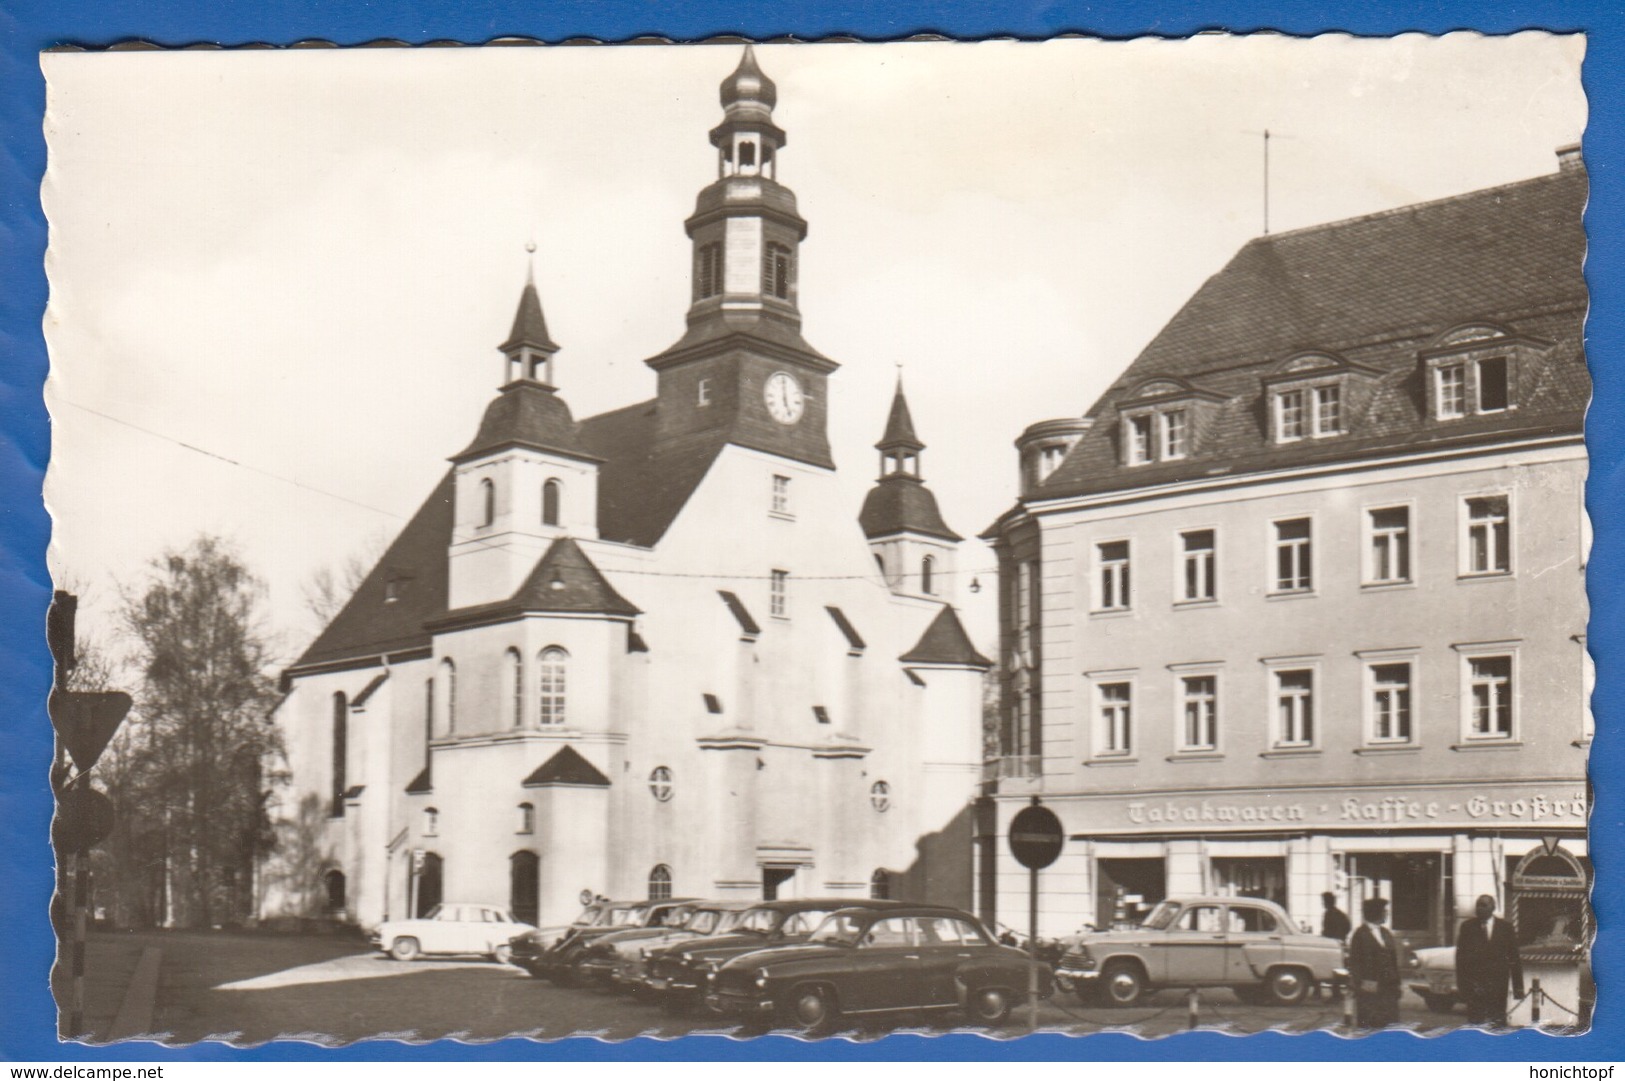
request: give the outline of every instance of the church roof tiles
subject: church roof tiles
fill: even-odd
[[[944,604],[914,647],[898,659],[905,664],[924,664],[960,666],[983,669],[991,668],[994,663],[976,650],[955,611],[950,605]]]

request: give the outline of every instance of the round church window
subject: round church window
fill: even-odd
[[[656,768],[650,773],[649,783],[650,791],[658,801],[663,802],[669,801],[672,797],[674,792],[673,778],[672,771],[667,767],[661,766]]]
[[[870,793],[871,804],[877,812],[886,812],[891,805],[890,787],[888,782],[882,780],[876,782],[871,786]]]

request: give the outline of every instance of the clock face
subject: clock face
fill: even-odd
[[[783,424],[792,425],[798,422],[804,411],[804,396],[799,382],[789,372],[779,371],[770,376],[764,385],[764,399],[770,414],[775,420]]]

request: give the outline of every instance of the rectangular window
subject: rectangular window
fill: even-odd
[[[770,602],[769,609],[771,617],[780,618],[787,618],[788,571],[775,569],[771,571],[770,586]]]
[[[1183,601],[1213,600],[1215,596],[1215,534],[1213,530],[1199,530],[1181,534],[1183,550]]]
[[[1470,726],[1469,737],[1475,739],[1511,739],[1513,732],[1513,711],[1512,658],[1508,656],[1469,657]]]
[[[1149,415],[1128,418],[1127,434],[1128,442],[1127,452],[1129,465],[1145,464],[1152,460],[1152,424],[1153,418]]]
[[[790,477],[775,474],[772,478],[772,495],[771,506],[773,513],[784,515],[790,513]]]
[[[1183,677],[1183,750],[1216,750],[1218,740],[1216,678],[1212,676]]]
[[[1479,412],[1494,412],[1507,410],[1509,403],[1508,365],[1505,357],[1497,357],[1480,360],[1476,366]]]
[[[1162,433],[1162,456],[1164,460],[1179,459],[1186,456],[1187,438],[1187,413],[1183,410],[1171,410],[1161,415]]]
[[[1305,415],[1306,401],[1306,393],[1302,390],[1289,390],[1279,392],[1276,397],[1277,440],[1282,442],[1302,439],[1306,433]]]
[[[1128,541],[1116,541],[1097,545],[1100,593],[1098,606],[1102,610],[1127,610],[1130,606],[1131,577],[1130,572],[1130,549]]]
[[[1304,669],[1275,672],[1277,721],[1276,726],[1277,745],[1283,747],[1307,747],[1314,744],[1313,670]]]
[[[1128,755],[1132,750],[1132,717],[1131,684],[1125,683],[1100,683],[1098,690],[1100,728],[1098,746],[1100,755]]]
[[[1410,580],[1410,552],[1409,507],[1373,509],[1368,514],[1370,537],[1370,558],[1369,581],[1376,583],[1406,582]]]
[[[1314,388],[1315,418],[1314,435],[1321,436],[1337,434],[1341,431],[1341,400],[1340,387],[1335,385]]]
[[[1470,574],[1497,574],[1508,573],[1510,569],[1510,532],[1507,496],[1485,496],[1467,498],[1466,572]]]
[[[1438,415],[1440,419],[1458,418],[1466,415],[1465,369],[1462,364],[1440,366],[1435,369],[1435,380]]]
[[[1274,522],[1276,564],[1274,589],[1278,592],[1303,592],[1312,589],[1312,554],[1311,519],[1303,518]]]
[[[1412,700],[1411,664],[1407,663],[1373,664],[1370,669],[1371,690],[1370,738],[1373,743],[1408,743],[1412,738],[1411,704]]]
[[[700,378],[697,383],[697,402],[698,406],[705,407],[711,405],[711,380],[708,378]]]

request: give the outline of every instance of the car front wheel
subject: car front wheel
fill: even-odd
[[[991,1026],[1001,1025],[1008,1019],[1012,1011],[1013,1002],[1010,993],[1003,988],[985,987],[973,991],[969,998],[969,1013],[971,1021]]]
[[[831,1030],[839,1019],[839,1011],[832,995],[827,989],[816,986],[803,986],[795,989],[790,996],[785,1009],[785,1018],[788,1026],[794,1030],[810,1035],[824,1034]]]
[[[1273,971],[1267,978],[1266,985],[1268,997],[1274,1004],[1282,1006],[1294,1006],[1304,1002],[1312,985],[1309,975],[1301,969],[1291,968],[1284,968]]]
[[[1146,993],[1146,983],[1143,973],[1133,963],[1118,963],[1108,966],[1102,975],[1101,982],[1106,1003],[1113,1006],[1125,1007],[1135,1005]]]
[[[406,962],[415,959],[421,952],[420,942],[414,937],[402,937],[396,939],[393,943],[390,950],[391,956],[398,961]]]
[[[491,952],[491,957],[496,963],[505,965],[511,962],[513,953],[511,945],[507,943],[503,943],[495,946]]]

